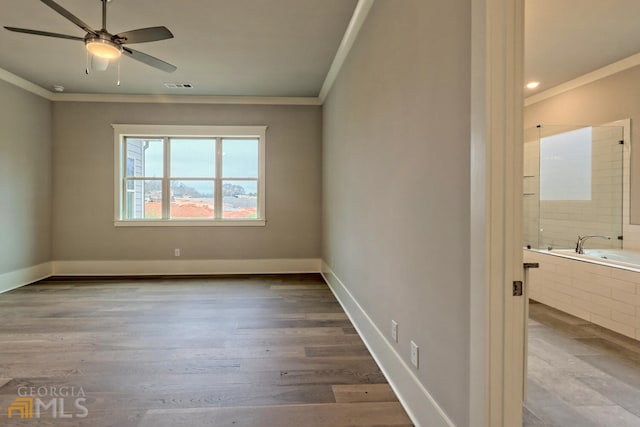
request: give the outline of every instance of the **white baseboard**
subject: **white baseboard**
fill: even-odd
[[[348,316],[386,377],[415,426],[444,427],[456,427],[453,423],[393,347],[342,282],[325,262],[322,262],[322,275]]]
[[[50,276],[52,272],[52,265],[49,261],[38,265],[0,274],[0,293],[6,292],[34,282],[41,280]]]
[[[233,260],[165,260],[133,261],[129,260],[117,261],[53,261],[22,269],[0,274],[0,294],[49,277],[53,275],[64,276],[114,276],[137,275],[196,275],[219,274],[284,274],[307,273],[319,273],[321,268],[321,260],[314,258],[308,259],[267,259]]]
[[[108,276],[131,275],[196,275],[219,274],[276,274],[299,273],[320,273],[321,259],[254,259],[240,260],[236,259],[228,260],[145,260],[85,261],[53,261],[53,275],[64,276]]]

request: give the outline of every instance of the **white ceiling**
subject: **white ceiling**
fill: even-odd
[[[0,67],[50,91],[54,85],[63,85],[66,93],[151,94],[292,97],[317,97],[356,6],[357,0],[113,0],[108,7],[108,30],[113,33],[162,24],[172,30],[175,39],[132,45],[136,49],[176,65],[179,70],[170,74],[152,68],[126,57],[121,59],[121,86],[116,86],[118,68],[112,64],[107,71],[85,75],[86,53],[81,42],[14,33],[0,28]],[[540,88],[524,93],[530,96],[640,52],[640,0],[525,0],[525,81],[541,81]],[[84,37],[83,31],[38,0],[1,0],[0,5],[0,25],[29,28]],[[101,0],[56,0],[65,8],[98,30],[101,23]],[[191,83],[194,89],[167,89],[163,83]]]
[[[108,4],[107,29],[113,34],[139,28],[163,25],[170,29],[176,38],[157,42],[129,45],[135,49],[176,65],[179,69],[173,73],[165,73],[126,57],[120,58],[121,86],[116,86],[118,67],[112,64],[105,72],[94,71],[86,75],[86,51],[81,42],[11,32],[0,27],[0,68],[51,91],[54,85],[63,85],[66,93],[95,93],[299,97],[314,97],[318,95],[355,8],[357,0],[114,0]],[[1,0],[0,5],[0,25],[34,29],[83,37],[85,32],[38,0]],[[101,28],[101,0],[56,0],[59,4],[95,29]],[[191,83],[194,89],[166,89],[164,83]]]
[[[640,52],[640,0],[525,0],[525,81],[540,81],[542,85],[535,91],[527,91],[526,95],[540,92],[581,76]]]

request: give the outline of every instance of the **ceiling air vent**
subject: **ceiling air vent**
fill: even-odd
[[[164,86],[170,89],[192,89],[193,87],[193,85],[189,83],[165,83]]]

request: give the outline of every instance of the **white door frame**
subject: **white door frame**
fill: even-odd
[[[472,4],[471,185],[471,257],[470,425],[474,427],[509,427],[522,426],[522,396],[524,365],[524,297],[513,297],[513,281],[522,281],[524,276],[522,261],[522,148],[524,17],[524,0],[472,0]]]

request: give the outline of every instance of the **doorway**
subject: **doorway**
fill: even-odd
[[[587,285],[580,280],[578,267],[590,268],[585,262],[573,261],[577,276],[568,279],[559,266],[545,266],[543,260],[556,258],[552,254],[575,254],[576,234],[588,234],[595,230],[590,227],[601,227],[602,235],[622,236],[622,230],[628,226],[629,188],[621,184],[629,181],[630,119],[587,128],[594,139],[588,142],[591,171],[589,181],[594,188],[588,190],[588,197],[564,196],[559,200],[540,196],[542,192],[539,185],[541,171],[538,141],[525,142],[524,193],[524,228],[525,244],[533,250],[524,250],[527,261],[539,261],[545,271],[532,271],[536,276],[530,281],[529,292],[532,302],[529,306],[528,333],[528,392],[523,411],[524,426],[528,427],[549,426],[563,426],[640,425],[636,407],[627,403],[627,397],[637,392],[636,385],[640,385],[639,342],[588,321],[588,309],[598,309],[598,304],[585,300],[580,288]],[[587,251],[619,251],[622,246],[622,239],[590,239]],[[558,208],[580,210],[574,213],[564,212],[571,222],[560,225]],[[559,135],[587,127],[556,128],[563,132],[547,132],[543,135]],[[590,215],[590,211],[611,212],[610,220],[601,214],[596,222]],[[604,200],[596,190],[603,188],[603,180],[610,184]],[[562,282],[570,280],[565,290]],[[551,154],[556,158],[559,154],[552,150]],[[571,289],[578,293],[572,297]]]

